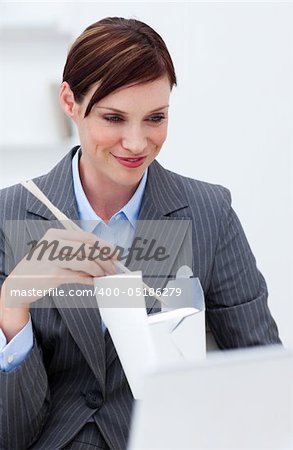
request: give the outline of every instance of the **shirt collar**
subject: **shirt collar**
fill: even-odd
[[[100,223],[102,220],[94,211],[87,198],[83,189],[79,174],[79,167],[78,169],[79,158],[81,154],[81,148],[79,148],[72,160],[72,170],[74,190],[78,208],[79,218],[83,224],[82,228],[91,233],[99,221]],[[133,195],[127,203],[118,212],[114,214],[110,220],[118,216],[122,219],[127,219],[135,229],[135,223],[138,218],[142,200],[147,180],[147,175],[148,169],[146,169],[138,187]]]

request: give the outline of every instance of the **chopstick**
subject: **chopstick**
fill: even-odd
[[[80,231],[84,231],[83,230],[54,205],[32,180],[25,180],[20,183],[32,194],[45,205],[46,205],[48,209],[52,212],[57,219],[61,221],[65,221],[66,222],[61,224],[68,230]],[[117,259],[112,261],[119,270],[126,274],[131,274],[132,272],[119,261]],[[151,296],[155,298],[162,304],[165,306],[169,306],[166,302],[162,300],[158,294],[152,292]],[[149,293],[150,288],[147,284],[143,282],[143,286]]]

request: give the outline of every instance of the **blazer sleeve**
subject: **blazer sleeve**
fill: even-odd
[[[269,310],[267,302],[268,292],[264,278],[257,268],[255,259],[236,213],[231,206],[231,199],[230,192],[225,188],[222,208],[221,219],[210,285],[206,297],[206,312],[209,325],[219,347],[223,349],[244,347],[257,345],[280,344],[277,326]]]
[[[0,437],[0,448],[4,450],[18,449],[19,450],[26,449],[37,439],[41,432],[49,412],[50,398],[47,376],[42,360],[42,353],[35,340],[33,348],[22,364],[13,371],[9,372],[0,372],[0,424],[1,428]]]
[[[43,361],[42,352],[34,335],[33,347],[25,359],[16,369],[9,372],[0,371],[0,446],[1,450],[9,450],[14,449],[23,450],[28,448],[40,435],[49,412],[50,402],[50,395],[47,375]],[[5,248],[4,235],[0,228],[0,285],[1,287],[7,275],[5,268]]]

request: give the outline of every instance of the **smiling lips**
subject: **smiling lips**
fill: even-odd
[[[135,158],[131,158],[121,157],[113,155],[118,162],[122,165],[131,168],[135,168],[141,166],[144,162],[146,160],[147,156],[139,157]]]

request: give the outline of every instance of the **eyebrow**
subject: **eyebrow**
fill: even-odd
[[[105,109],[113,111],[119,113],[127,115],[129,114],[121,110],[114,108],[103,106],[97,106],[97,105],[94,107],[101,109]],[[165,105],[165,106],[160,107],[153,110],[148,113],[153,113],[158,111],[169,107],[169,105]]]

